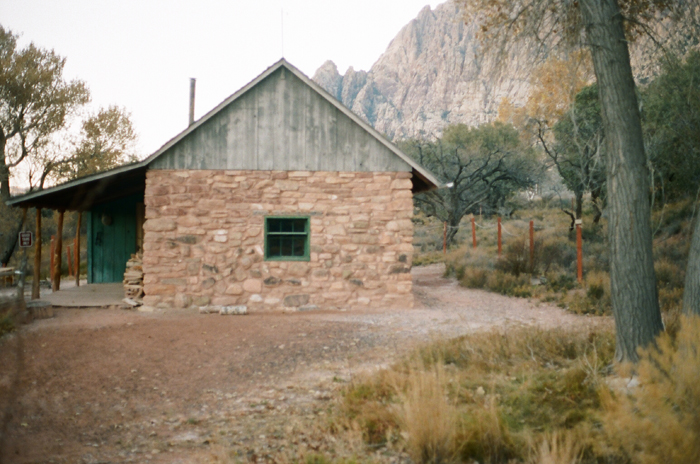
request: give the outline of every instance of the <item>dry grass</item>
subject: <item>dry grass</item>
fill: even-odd
[[[548,434],[542,440],[540,444],[535,450],[534,454],[530,461],[530,464],[579,464],[582,460],[583,453],[582,444],[588,441],[590,437],[582,436],[580,432],[573,430],[564,430]]]
[[[657,341],[657,347],[652,347],[642,352],[639,364],[634,367],[640,385],[630,391],[619,391],[614,394],[604,389],[602,396],[606,411],[603,422],[611,443],[617,444],[629,455],[633,462],[643,464],[662,463],[675,464],[700,462],[700,317],[682,317],[680,330],[674,340],[669,334],[662,334]],[[620,376],[629,376],[632,366],[621,366]]]
[[[535,328],[520,328],[501,333],[497,331],[470,335],[459,339],[438,341],[424,347],[403,362],[373,377],[356,383],[346,390],[341,410],[361,432],[367,443],[374,446],[380,443],[407,451],[415,462],[477,462],[484,463],[531,462],[536,456],[542,463],[553,456],[592,456],[594,440],[599,439],[600,432],[591,433],[600,405],[598,387],[605,368],[612,361],[614,338],[611,332],[576,332],[561,330],[547,331]],[[586,439],[574,446],[568,443],[567,432]]]
[[[479,220],[483,228],[478,228],[478,249],[472,249],[470,235],[462,238],[462,246],[453,248],[446,256],[436,254],[416,255],[417,262],[432,262],[444,258],[448,274],[454,275],[464,287],[484,289],[509,296],[534,297],[546,302],[554,302],[578,314],[611,315],[609,259],[604,221],[597,225],[592,224],[591,212],[584,212],[583,247],[584,282],[580,283],[576,280],[576,260],[575,235],[568,230],[569,219],[557,209],[531,209],[518,211],[514,217],[504,221],[503,252],[501,257],[497,257],[495,218]],[[654,221],[658,225],[654,242],[654,259],[658,285],[660,306],[668,327],[677,331],[681,305],[691,226],[689,216],[692,212],[692,203],[680,202],[655,212]],[[535,218],[534,262],[530,262],[529,231],[529,218]]]
[[[415,462],[438,464],[455,462],[458,456],[460,439],[462,439],[460,419],[457,409],[449,398],[445,387],[450,383],[445,374],[444,368],[440,363],[428,368],[421,366],[410,369],[405,380],[405,385],[394,387],[399,391],[398,400],[398,413],[399,423],[406,436],[406,442],[409,453]]]

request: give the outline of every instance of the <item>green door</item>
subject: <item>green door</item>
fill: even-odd
[[[96,206],[88,213],[88,283],[99,283],[122,282],[126,264],[132,254],[136,252],[137,247],[136,243],[137,237],[136,229],[137,225],[136,215],[137,203],[144,200],[138,196],[132,196]]]

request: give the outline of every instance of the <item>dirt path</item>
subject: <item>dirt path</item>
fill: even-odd
[[[11,403],[11,419],[0,459],[2,463],[76,462],[91,463],[144,462],[177,463],[219,462],[233,457],[239,460],[265,460],[282,456],[288,458],[313,450],[339,454],[352,444],[336,442],[322,432],[330,408],[332,393],[360,373],[385,367],[416,345],[437,336],[456,336],[472,331],[518,324],[538,324],[546,327],[591,324],[591,319],[570,315],[556,307],[458,287],[454,281],[442,278],[442,266],[436,265],[413,269],[416,309],[376,312],[325,312],[282,314],[255,314],[242,317],[183,313],[147,314],[116,310],[58,310],[55,319],[39,321],[0,341],[0,405],[7,406],[16,369],[17,347],[21,343],[22,374],[17,397]]]

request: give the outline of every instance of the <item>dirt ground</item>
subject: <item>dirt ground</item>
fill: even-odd
[[[324,434],[337,391],[357,376],[386,366],[411,349],[438,336],[450,337],[478,330],[524,324],[547,327],[584,325],[607,322],[569,314],[554,306],[461,288],[452,280],[443,278],[440,264],[413,269],[416,307],[412,310],[254,314],[243,316],[204,315],[182,312],[150,314],[111,309],[58,309],[54,319],[37,321],[0,340],[0,406],[11,415],[0,451],[0,463],[186,463],[252,461],[285,461],[314,452],[335,455],[351,454],[353,445]],[[387,460],[401,461],[400,455]]]

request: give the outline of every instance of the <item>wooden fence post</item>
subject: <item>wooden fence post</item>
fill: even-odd
[[[476,228],[475,223],[475,219],[472,214],[471,220],[472,234],[473,248],[476,249],[477,247]]]
[[[501,217],[497,217],[497,238],[498,254],[499,259],[502,253],[502,232]]]
[[[583,283],[582,258],[582,232],[581,228],[582,224],[582,219],[575,219],[576,231],[577,255],[577,278],[579,283]]]

